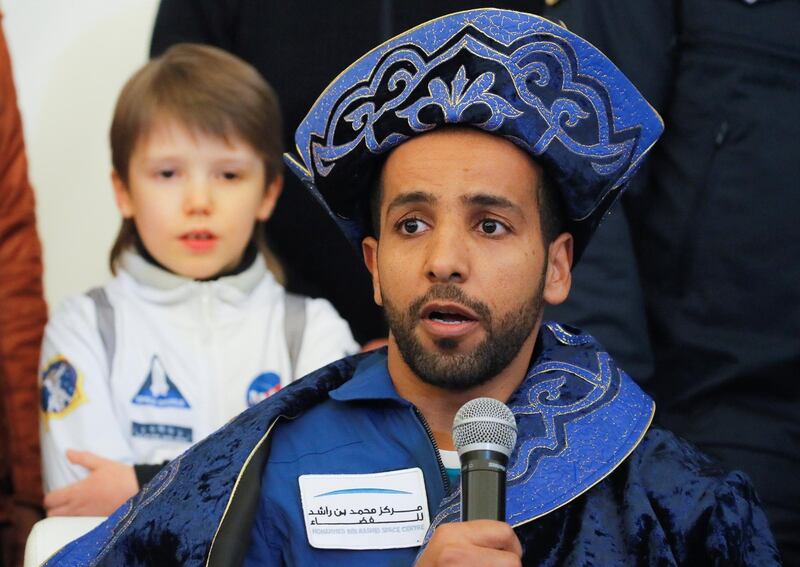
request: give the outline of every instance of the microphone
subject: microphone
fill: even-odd
[[[474,399],[463,405],[456,414],[453,424],[453,441],[461,462],[461,521],[484,519],[505,521],[505,502],[506,468],[517,437],[517,427],[513,413],[506,405],[495,399],[483,397]]]

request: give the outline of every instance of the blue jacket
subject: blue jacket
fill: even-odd
[[[521,432],[508,471],[507,516],[523,544],[525,565],[664,564],[777,565],[779,560],[764,515],[747,479],[738,473],[724,474],[699,452],[661,429],[649,429],[654,404],[590,337],[548,322],[540,334],[536,356],[525,380],[509,401]],[[47,565],[241,565],[246,553],[268,565],[412,565],[417,549],[347,552],[315,549],[307,545],[294,476],[316,472],[379,472],[415,465],[423,470],[431,522],[428,538],[437,525],[459,519],[459,491],[447,492],[432,444],[410,404],[397,396],[385,367],[385,353],[347,358],[325,367],[250,410],[179,458],[97,529],[60,551]],[[387,415],[387,403],[401,416],[389,441],[373,436],[368,424]],[[334,447],[330,454],[309,459],[294,458],[295,466],[273,477],[274,462],[313,454],[319,446]],[[285,477],[283,490],[263,489],[260,480]],[[266,500],[277,504],[285,521],[270,525],[272,508],[263,506]],[[292,537],[280,537],[276,528],[285,529]]]

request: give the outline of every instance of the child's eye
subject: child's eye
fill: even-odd
[[[482,220],[478,223],[477,227],[479,231],[487,235],[498,236],[508,233],[509,231],[508,227],[496,219],[488,218]]]
[[[397,226],[398,231],[402,234],[409,235],[416,234],[420,234],[431,228],[428,224],[419,218],[413,217],[411,218],[407,218],[400,221]]]
[[[173,169],[161,169],[157,171],[157,176],[164,179],[170,179],[176,176],[176,171]]]
[[[240,173],[233,171],[224,171],[222,174],[223,179],[227,180],[228,181],[232,181],[240,178],[241,177]]]

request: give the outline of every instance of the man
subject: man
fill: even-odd
[[[542,321],[542,304],[563,302],[569,292],[571,263],[581,254],[594,227],[662,130],[658,117],[619,72],[593,47],[556,25],[529,14],[489,9],[459,13],[429,22],[378,47],[346,70],[321,96],[296,133],[299,156],[288,163],[328,205],[352,241],[360,244],[373,279],[375,300],[385,308],[391,332],[388,350],[344,359],[312,374],[242,416],[172,463],[105,524],[52,559],[52,565],[89,564],[326,565],[479,565],[689,564],[774,565],[779,561],[763,514],[747,480],[737,473],[726,475],[695,450],[662,430],[649,430],[654,404],[587,334]],[[459,522],[460,492],[449,468],[452,418],[463,403],[481,395],[505,401],[514,413],[520,434],[508,468],[507,521]]]

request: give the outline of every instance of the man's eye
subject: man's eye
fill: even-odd
[[[480,221],[478,226],[480,231],[486,234],[491,235],[499,235],[504,234],[509,231],[506,226],[502,223],[496,220],[492,219],[485,219]]]
[[[414,218],[410,218],[404,220],[399,223],[399,229],[402,234],[418,234],[426,230],[428,226],[425,222],[420,219]]]

